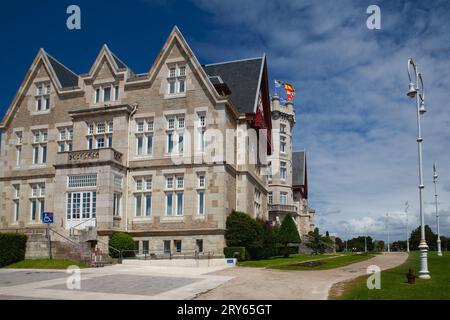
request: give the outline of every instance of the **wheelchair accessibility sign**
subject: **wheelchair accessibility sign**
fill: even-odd
[[[47,224],[52,224],[54,221],[54,216],[53,212],[43,212],[42,215],[42,223]]]

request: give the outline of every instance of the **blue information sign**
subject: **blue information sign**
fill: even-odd
[[[42,215],[42,223],[47,224],[52,224],[54,221],[54,216],[53,212],[43,212]]]

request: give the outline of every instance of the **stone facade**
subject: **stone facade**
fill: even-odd
[[[147,74],[135,74],[104,45],[88,74],[76,75],[44,51],[40,50],[0,126],[2,130],[0,164],[0,230],[44,228],[39,218],[42,211],[55,213],[55,221],[52,227],[62,234],[70,235],[73,230],[95,228],[100,245],[108,241],[108,235],[115,231],[130,232],[139,247],[158,254],[164,252],[164,241],[171,241],[171,252],[205,251],[220,257],[223,253],[226,217],[234,210],[244,211],[255,217],[269,219],[267,203],[268,186],[263,163],[238,162],[234,161],[248,152],[248,143],[236,131],[246,132],[254,128],[271,128],[271,120],[268,116],[261,122],[252,121],[252,112],[243,112],[231,93],[224,94],[225,83],[207,74],[185,41],[176,26]],[[263,56],[257,86],[263,99],[261,114],[270,114],[267,79],[267,66]],[[227,150],[226,158],[217,157],[216,149]],[[248,93],[255,98],[257,91]],[[279,188],[291,189],[281,184]]]
[[[314,230],[314,217],[315,213],[314,209],[308,207],[307,182],[306,155],[304,151],[300,152],[293,152],[292,141],[292,135],[293,129],[296,123],[296,117],[293,102],[288,100],[285,104],[280,104],[280,99],[276,93],[272,99],[271,107],[272,115],[272,127],[274,147],[273,155],[269,159],[270,164],[269,168],[269,206],[268,210],[270,220],[279,225],[287,214],[291,215],[297,226],[300,235],[303,239],[309,232]],[[294,153],[298,156],[293,157]]]

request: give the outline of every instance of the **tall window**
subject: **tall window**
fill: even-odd
[[[261,211],[261,193],[259,190],[255,189],[254,192],[254,213],[255,217],[258,217],[260,215]]]
[[[48,142],[47,130],[39,130],[37,131],[33,131],[33,145],[32,143],[33,151],[33,164],[45,164],[47,159],[47,140]]]
[[[135,204],[135,217],[150,217],[152,214],[152,176],[146,176],[144,177],[135,177],[135,188],[134,192]]]
[[[104,84],[106,85],[99,86],[94,89],[94,99],[95,103],[107,102],[114,101],[118,101],[120,97],[120,88],[118,85],[108,84]]]
[[[169,66],[169,72],[167,80],[168,85],[167,89],[167,93],[170,95],[183,94],[186,92],[186,66],[177,64],[175,65]]]
[[[280,133],[286,133],[286,125],[284,124],[280,124]]]
[[[197,213],[198,215],[203,216],[205,213],[205,175],[204,173],[200,173],[199,175],[198,173],[198,181],[197,194],[198,202],[197,209],[198,207]]]
[[[198,150],[202,152],[204,152],[206,147],[205,142],[206,122],[206,114],[202,113],[199,113],[198,116]]]
[[[280,204],[283,205],[287,205],[287,192],[280,192]]]
[[[166,200],[166,216],[172,216],[174,215],[179,216],[183,216],[184,212],[184,176],[178,176],[175,177],[171,176],[166,176],[166,186],[165,190]]]
[[[116,191],[113,195],[113,216],[120,216],[121,210],[121,204],[122,194],[117,192]]]
[[[22,132],[21,131],[15,133],[16,137],[16,145],[15,143],[16,151],[16,166],[20,166],[21,165],[22,149],[22,144],[23,140],[22,136]]]
[[[14,211],[14,222],[18,222],[19,221],[19,217],[20,207],[19,208],[20,202],[20,185],[14,185],[13,203]]]
[[[184,137],[185,123],[185,119],[184,115],[178,115],[176,116],[170,116],[166,118],[167,126],[166,132],[167,146],[167,153],[183,154],[184,150]]]
[[[97,193],[94,191],[90,191],[86,192],[69,192],[67,195],[67,219],[70,220],[88,219],[96,217],[96,211]]]
[[[31,206],[30,221],[39,221],[41,215],[45,210],[45,184],[32,184],[31,186],[30,184],[31,190],[31,194],[30,198]]]
[[[112,148],[113,140],[113,121],[100,121],[102,122],[88,123],[87,142],[87,149],[91,150],[93,149],[108,148]]]
[[[272,205],[273,203],[273,194],[274,193],[270,192],[268,194],[268,204]]]
[[[42,111],[49,110],[50,108],[50,100],[51,86],[50,82],[41,82],[36,84],[36,95],[35,93],[36,108],[35,108],[37,112]]]
[[[151,156],[153,152],[153,119],[140,119],[136,121],[136,156]]]
[[[174,240],[174,244],[176,253],[181,253],[182,251],[182,240]]]
[[[286,181],[287,177],[287,173],[286,162],[280,162],[280,176],[281,180]]]
[[[72,149],[73,129],[70,127],[66,127],[68,128],[60,128],[58,129],[59,133],[58,138],[58,150],[59,152],[72,151]]]
[[[286,136],[280,136],[280,152],[282,153],[286,153]]]
[[[267,167],[267,178],[270,182],[272,179],[272,162],[269,161]]]

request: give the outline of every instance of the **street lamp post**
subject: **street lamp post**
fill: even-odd
[[[433,179],[435,194],[435,208],[436,212],[437,228],[437,254],[438,256],[442,256],[441,246],[440,231],[439,215],[438,208],[438,204],[437,183],[438,176],[437,173],[437,168],[436,163],[434,163],[433,168]]]
[[[387,229],[387,250],[389,254],[390,252],[390,242],[389,225],[389,213],[386,213]]]
[[[424,92],[423,79],[421,74],[411,58],[409,57],[407,67],[408,65],[409,89],[407,95],[412,98],[416,97],[417,115],[417,139],[418,147],[419,169],[419,205],[421,224],[421,240],[419,245],[420,253],[420,265],[419,278],[424,279],[431,279],[428,269],[428,246],[425,237],[425,225],[423,207],[423,191],[424,187],[423,180],[423,173],[422,164],[423,160],[422,151],[422,144],[423,140],[421,136],[421,125],[420,123],[421,115],[426,112],[424,100],[425,98]],[[411,74],[412,70],[414,73],[414,83]]]
[[[408,216],[408,212],[409,204],[407,201],[405,204],[406,226],[406,243],[407,247],[406,249],[408,253],[410,252],[409,239],[409,233]]]

